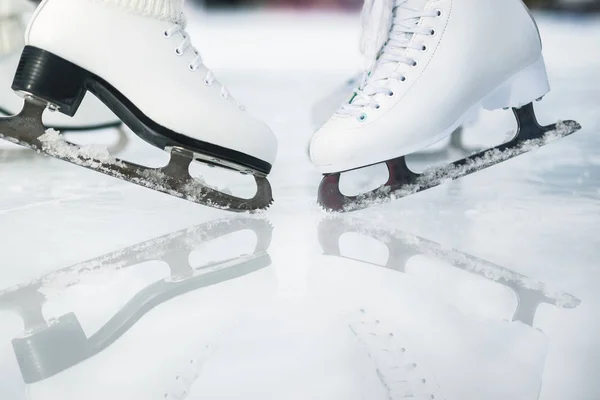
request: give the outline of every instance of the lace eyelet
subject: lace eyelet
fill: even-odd
[[[438,9],[434,10],[436,11],[436,15],[437,17],[441,17],[443,15],[442,10]]]
[[[367,115],[364,113],[360,115],[357,119],[359,122],[363,122],[367,119]]]
[[[178,56],[180,56],[184,53],[178,48],[175,49],[175,54]]]
[[[372,107],[376,110],[377,110],[381,108],[381,105],[380,104],[376,104]]]
[[[413,60],[413,63],[411,65],[412,67],[416,67],[418,64],[416,60]]]
[[[204,81],[205,85],[210,86],[214,83],[213,82],[208,80],[205,78],[204,77]]]
[[[188,65],[188,69],[193,72],[197,70],[198,69],[193,66],[194,65],[188,64]]]
[[[423,52],[427,51],[427,46],[426,45],[422,45],[421,51]]]
[[[408,79],[404,76],[403,76],[400,78],[400,82],[404,82]]]
[[[396,94],[392,91],[389,91],[387,94],[388,97],[392,97]],[[405,78],[404,79],[405,81]]]
[[[436,32],[435,29],[430,29],[429,31],[429,35],[431,36],[435,36]]]
[[[163,32],[163,36],[166,38],[170,38],[170,36],[171,36],[167,30],[164,30]]]

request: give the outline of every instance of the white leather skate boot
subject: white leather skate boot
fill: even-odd
[[[155,7],[139,1],[77,0],[44,0],[34,14],[26,35],[26,44],[13,85],[13,89],[52,104],[62,113],[72,116],[77,110],[85,93],[90,91],[104,103],[141,138],[162,149],[177,147],[193,151],[196,158],[262,176],[269,173],[276,154],[277,142],[269,127],[248,115],[206,67],[186,32],[181,6],[182,0],[161,1],[151,2]]]
[[[375,13],[376,33],[369,46],[375,46],[373,66],[368,77],[354,98],[332,117],[312,138],[310,152],[312,161],[322,173],[341,172],[397,158],[430,145],[451,134],[472,112],[480,107],[490,110],[512,107],[519,108],[545,95],[549,89],[539,36],[535,22],[521,0],[369,0],[367,5],[378,6],[382,13]]]
[[[15,115],[23,108],[23,100],[17,96],[11,88],[12,81],[19,62],[19,58],[24,45],[25,27],[24,21],[33,11],[33,3],[23,0],[3,0],[0,4],[0,116]],[[87,96],[75,116],[71,118],[59,113],[45,112],[42,118],[45,126],[59,130],[90,130],[117,126],[122,123],[112,112],[93,96]]]

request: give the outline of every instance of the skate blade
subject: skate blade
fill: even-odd
[[[101,152],[90,150],[67,141],[58,133],[46,132],[41,117],[47,105],[27,99],[21,113],[11,118],[0,118],[0,138],[52,157],[157,191],[203,205],[224,210],[241,212],[267,209],[273,202],[271,187],[266,177],[255,176],[257,191],[254,197],[247,199],[238,197],[221,192],[204,184],[190,175],[189,170],[190,163],[195,159],[194,153],[180,148],[171,148],[171,160],[166,166],[159,168],[150,168],[113,157],[107,151]]]
[[[443,166],[434,167],[427,169],[422,173],[415,173],[407,167],[405,156],[390,160],[385,162],[389,172],[389,179],[384,185],[372,191],[355,196],[347,196],[342,194],[339,187],[341,173],[326,174],[321,181],[318,192],[318,202],[325,211],[346,212],[358,210],[404,197],[438,186],[450,180],[455,180],[465,176],[492,166],[541,147],[557,139],[568,136],[581,129],[581,125],[574,121],[570,120],[547,126],[542,126],[537,122],[532,103],[513,111],[518,123],[518,129],[512,139],[500,145]]]

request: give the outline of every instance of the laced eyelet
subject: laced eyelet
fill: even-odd
[[[427,46],[426,45],[422,45],[421,51],[423,52],[427,51]]]
[[[178,48],[175,49],[175,53],[177,56],[181,56],[183,53],[183,51],[182,51]]]
[[[205,85],[210,86],[214,83],[213,82],[208,80],[209,79],[204,78],[204,81]]]
[[[408,79],[404,76],[403,76],[400,78],[400,82],[404,82]]]
[[[437,17],[441,17],[443,15],[442,10],[438,9],[434,10],[436,11],[436,15]]]
[[[360,115],[357,119],[359,122],[363,122],[367,119],[367,115],[364,113]]]
[[[376,104],[372,107],[376,110],[377,110],[381,108],[381,105],[380,104]]]
[[[163,32],[163,36],[166,38],[170,38],[171,36],[167,30],[164,30]]]
[[[188,64],[188,65],[188,69],[193,72],[197,70],[198,69],[193,66],[194,65]]]
[[[429,31],[429,35],[431,36],[435,36],[436,32],[435,29],[430,29]]]
[[[418,64],[416,60],[413,60],[412,64],[411,65],[412,67],[416,67]]]
[[[392,91],[389,91],[387,94],[388,97],[392,97],[396,94]],[[402,79],[401,81],[403,81]],[[405,78],[404,79],[405,81]]]

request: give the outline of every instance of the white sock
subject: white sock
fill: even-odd
[[[163,20],[167,20],[176,23],[180,23],[184,21],[183,12],[183,6],[184,0],[102,0],[102,1],[116,5],[141,15],[152,17]]]

